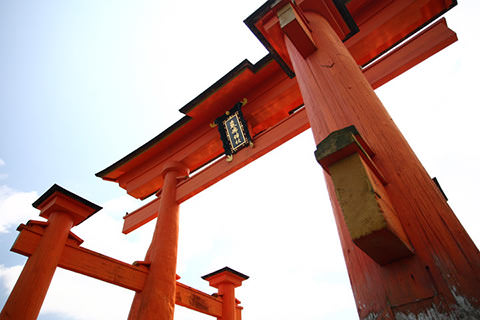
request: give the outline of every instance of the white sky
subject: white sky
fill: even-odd
[[[155,136],[181,117],[177,110],[246,58],[254,63],[267,53],[242,21],[264,1],[41,1],[5,1],[0,3],[0,306],[4,303],[25,259],[8,251],[16,236],[15,226],[39,215],[30,205],[55,182],[105,208],[73,231],[85,241],[84,246],[127,262],[142,259],[151,237],[152,223],[126,236],[121,233],[122,215],[142,205],[124,193],[117,185],[94,177],[96,173]],[[252,277],[236,292],[244,307],[244,319],[352,319],[357,317],[349,282],[321,170],[313,155],[315,147],[311,133],[307,131],[188,201],[182,204],[178,266],[181,282],[206,292],[215,292],[199,277],[227,265]],[[458,42],[378,90],[379,96],[432,177],[438,178],[455,212],[476,243],[480,243],[479,204],[476,200],[479,162],[478,137],[478,35],[472,25],[480,6],[477,1],[464,1],[446,15],[448,24],[459,36]],[[39,319],[126,319],[132,292],[58,269]],[[208,319],[208,317],[177,307],[175,319]],[[229,205],[232,193],[240,195],[236,206]]]

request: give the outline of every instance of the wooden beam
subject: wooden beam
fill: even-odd
[[[218,298],[192,288],[181,283],[177,282],[176,293],[176,304],[214,317],[220,318],[222,314],[222,302],[221,298]]]
[[[119,182],[121,187],[125,188],[130,195],[135,196],[148,184],[156,183],[161,186],[163,183],[163,176],[160,174],[165,163],[171,161],[183,161],[196,153],[201,154],[199,148],[204,148],[209,145],[212,141],[219,141],[219,135],[218,130],[205,125],[206,127],[200,128],[190,135],[186,136],[183,140],[176,144],[167,154],[162,157],[155,157],[144,163],[138,168],[120,177]],[[221,143],[218,143],[219,152],[221,149]],[[153,182],[151,177],[155,177]]]
[[[70,241],[66,245],[63,252],[58,266],[68,270],[83,274],[110,283],[132,290],[137,291],[142,290],[147,273],[147,269],[142,266],[134,266],[81,247]],[[20,233],[11,249],[11,251],[27,256],[30,256],[36,248],[45,230],[46,226],[30,222],[26,225],[22,224],[17,229]],[[68,239],[71,239],[71,234]]]
[[[307,116],[304,110],[300,110],[295,113],[272,128],[257,136],[255,140],[255,144],[253,148],[249,147],[242,150],[235,155],[232,162],[226,162],[223,158],[218,161],[179,184],[177,188],[177,202],[183,202],[246,165],[292,138],[305,130],[309,127]],[[124,222],[123,233],[127,234],[132,231],[155,218],[157,213],[158,200],[158,198],[124,217]]]
[[[302,57],[306,58],[317,49],[312,37],[311,32],[308,27],[308,22],[304,18],[301,11],[292,3],[289,3],[277,11],[280,27],[297,49],[302,56]]]
[[[142,265],[137,266],[126,263],[98,253],[79,246],[81,240],[71,232],[69,238],[63,252],[58,266],[62,268],[135,291],[141,291],[143,287],[149,269]],[[216,317],[221,317],[222,303],[222,299],[207,294],[178,282],[177,281],[176,292],[176,304],[206,314]],[[21,224],[17,229],[20,233],[11,249],[11,251],[27,256],[31,255],[37,247],[40,240],[46,228],[47,224],[35,221],[30,221],[27,225]]]
[[[235,155],[234,161],[230,163],[220,160],[180,184],[177,189],[177,201],[182,202],[186,200],[251,162],[266,153],[287,141],[310,127],[305,110],[303,108],[255,138],[255,149],[244,149]],[[364,74],[374,89],[377,88],[411,68],[457,40],[455,33],[446,26],[445,18],[440,20],[395,50],[381,58],[364,70]],[[155,218],[158,204],[158,198],[125,216],[123,233],[127,234]]]
[[[383,58],[373,63],[364,70],[364,74],[374,88],[378,87],[393,79],[453,43],[457,41],[457,36],[447,25],[444,17],[432,25],[414,37],[409,41],[390,52]]]
[[[197,128],[183,135],[176,143],[172,143],[168,149],[164,149],[155,154],[149,151],[137,157],[140,165],[128,168],[123,168],[127,171],[118,178],[118,182],[122,188],[126,189],[127,193],[134,197],[143,199],[158,191],[163,186],[163,179],[160,173],[165,163],[176,161],[184,163],[193,172],[201,168],[204,164],[221,155],[224,151],[217,127],[213,128],[209,125],[219,114],[213,114],[208,117],[203,116],[203,120],[195,118],[191,120],[196,124]],[[247,105],[243,107],[242,111],[250,126],[249,128],[250,134],[255,135],[263,131],[288,116],[288,112],[303,103],[295,80],[287,77],[281,69],[277,69],[261,86],[256,86],[254,90],[250,90],[244,98],[248,99]],[[140,161],[141,156],[145,158]]]

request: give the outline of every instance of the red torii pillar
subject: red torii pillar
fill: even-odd
[[[203,277],[220,290],[218,295],[210,295],[175,281],[179,277],[175,275],[178,226],[178,205],[174,200],[177,179],[183,177],[188,171],[181,163],[169,163],[164,168],[165,181],[159,220],[156,230],[156,237],[147,255],[147,263],[129,264],[109,257],[94,251],[81,247],[83,240],[70,231],[71,227],[79,224],[102,208],[55,184],[32,205],[41,210],[40,216],[48,218],[48,222],[34,221],[30,220],[26,225],[22,224],[16,229],[21,232],[10,250],[29,257],[25,266],[0,315],[1,320],[32,320],[37,318],[55,270],[59,267],[117,285],[137,292],[135,302],[129,315],[130,319],[146,319],[173,318],[173,303],[222,320],[240,320],[242,308],[234,294],[234,287],[238,287],[248,277],[227,267]],[[143,302],[148,305],[140,316],[139,308]],[[145,290],[149,285],[155,287]]]
[[[48,219],[48,226],[39,244],[27,261],[0,315],[0,320],[32,320],[37,318],[60,259],[71,228],[79,224],[102,208],[80,197],[57,185],[53,186],[32,204],[41,211],[40,216]]]
[[[316,13],[304,12],[304,17],[293,5],[289,4],[279,11],[280,24],[285,34],[284,38],[304,101],[317,148],[317,153],[331,156],[317,158],[327,171],[325,175],[330,196],[360,319],[415,319],[419,318],[480,319],[480,258],[477,249],[462,226],[390,117],[346,47],[325,19]],[[356,228],[364,228],[365,223],[357,224],[347,221],[347,210],[351,204],[344,196],[358,196],[357,203],[363,203],[362,196],[341,188],[349,185],[348,180],[352,174],[359,174],[361,184],[365,183],[366,189],[371,188],[372,200],[377,202],[381,210],[365,218],[377,218],[376,214],[384,215],[384,228],[362,230],[360,235],[356,234]],[[341,130],[353,126],[349,139],[357,151],[349,149],[324,150],[326,143],[334,149],[336,138]],[[349,157],[356,165],[346,164],[334,165],[356,153],[362,157]]]
[[[178,179],[187,177],[189,173],[189,169],[180,162],[170,162],[165,165],[162,171],[162,175],[164,178],[161,194],[157,194],[160,198],[156,225],[152,241],[145,258],[149,271],[144,288],[141,292],[136,294],[129,315],[129,319],[147,319],[172,320],[174,316],[176,279],[177,281],[176,270],[179,224],[179,206],[176,200],[176,187]]]
[[[218,289],[218,294],[222,299],[222,317],[218,320],[241,320],[241,314],[238,309],[238,301],[235,297],[235,288],[240,286],[243,281],[248,279],[249,277],[228,267],[226,267],[201,277],[205,280],[209,282],[209,285]]]

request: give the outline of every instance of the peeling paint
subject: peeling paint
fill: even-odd
[[[381,313],[371,312],[365,317],[361,318],[361,320],[377,320],[391,319],[390,316],[390,314],[384,314],[383,312]]]
[[[368,308],[367,307],[367,305],[363,303],[363,304],[359,302],[358,305],[358,309],[360,310]]]
[[[433,308],[426,309],[424,312],[421,312],[415,315],[416,314],[410,313],[406,314],[401,312],[396,312],[395,315],[395,320],[442,320],[457,319],[457,317],[453,317],[448,315],[439,313],[435,305]]]
[[[418,312],[413,312],[408,310],[398,311],[392,310],[395,320],[480,320],[480,308],[472,304],[478,301],[474,298],[468,298],[459,294],[456,287],[453,285],[450,289],[452,296],[455,300],[456,303],[449,304],[448,311],[445,311],[445,306],[442,307],[442,303],[438,304],[433,303],[429,308],[423,308]],[[360,317],[360,320],[378,320],[391,319],[390,314],[381,312],[371,312],[364,317]],[[359,312],[368,309],[368,305],[358,301],[357,306]]]
[[[367,317],[366,317],[361,320],[374,320],[379,319],[379,314],[373,312],[369,314],[368,313]]]
[[[457,303],[457,304],[458,305],[454,306],[455,311],[459,313],[462,317],[458,319],[473,319],[477,320],[480,319],[480,309],[473,306],[467,298],[462,296],[457,293],[457,291],[456,287],[452,287],[451,292]]]
[[[450,311],[446,313],[440,312],[436,305],[434,304],[429,308],[419,313],[415,314],[411,312],[407,313],[399,312],[395,312],[395,320],[480,320],[480,310],[472,305],[467,298],[457,294],[455,286],[451,290],[453,296],[458,304],[450,305]]]

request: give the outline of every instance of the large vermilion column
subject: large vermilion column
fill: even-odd
[[[146,259],[149,266],[149,271],[143,291],[136,295],[129,317],[131,319],[141,319],[172,320],[174,315],[176,279],[176,272],[177,252],[179,225],[179,206],[176,200],[176,187],[178,179],[188,176],[188,169],[183,164],[176,162],[171,162],[166,165],[163,171],[164,181],[160,196],[157,220],[152,242],[148,251]]]
[[[412,256],[382,265],[373,260],[353,243],[342,213],[331,177],[325,174],[350,279],[360,319],[450,319],[480,319],[480,261],[478,250],[465,231],[390,117],[349,52],[324,18],[317,14],[305,12],[315,48],[314,52],[299,51],[291,39],[284,37],[302,95],[316,144],[318,144],[333,132],[353,125],[371,148],[375,156],[373,160],[387,182],[385,187],[395,211],[413,249]],[[433,140],[436,134],[430,133]]]

